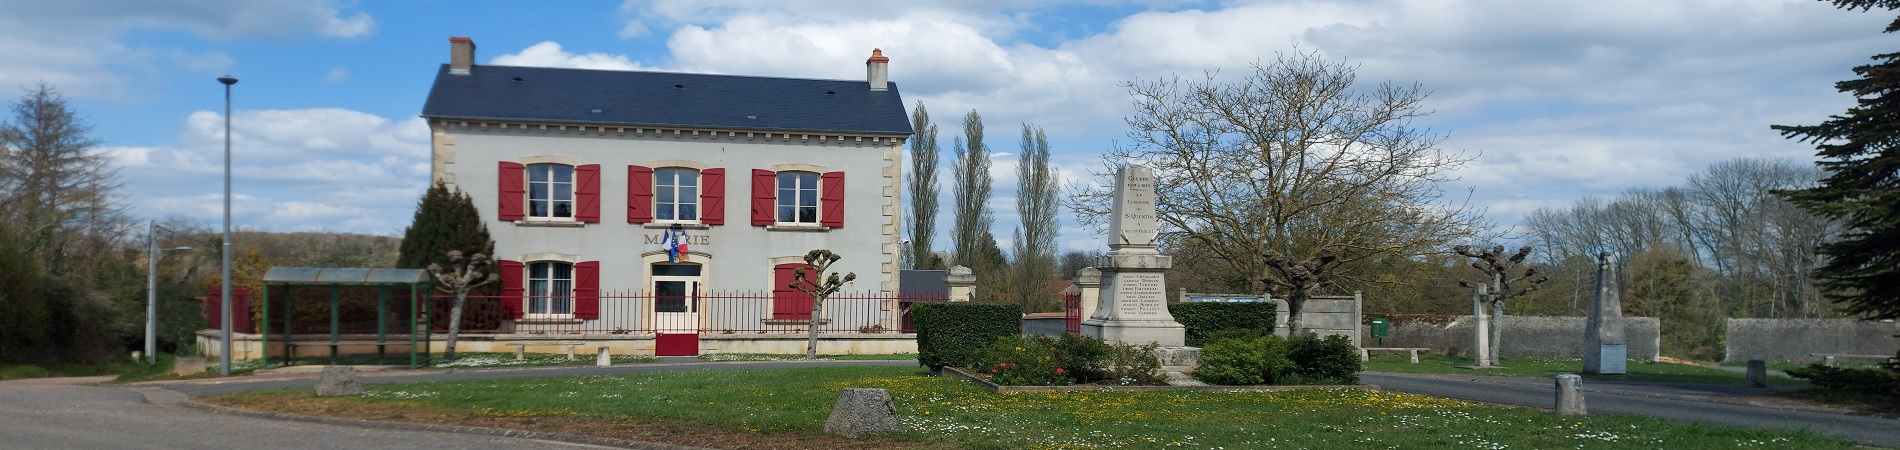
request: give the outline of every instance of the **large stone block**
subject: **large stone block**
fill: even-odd
[[[848,388],[843,390],[827,420],[824,429],[826,433],[837,434],[852,438],[858,438],[863,436],[904,432],[905,428],[897,415],[890,395],[885,389],[865,388]]]
[[[315,388],[316,396],[349,396],[360,395],[364,393],[364,389],[353,367],[341,365],[332,365],[324,368],[319,377]]]

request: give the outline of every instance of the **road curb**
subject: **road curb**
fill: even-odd
[[[1704,402],[1774,409],[1896,420],[1900,420],[1900,416],[1889,414],[1861,412],[1846,408],[1828,407],[1785,403],[1753,401],[1754,396],[1746,397],[1738,397],[1715,395],[1687,395],[1638,391],[1599,387],[1595,387],[1586,379],[1579,391],[1590,393],[1693,402]],[[1456,379],[1489,384],[1509,384],[1532,385],[1534,380],[1548,385],[1550,379],[1538,378],[1504,377],[1480,377],[1440,374],[1420,374],[1389,372],[1367,372],[1390,376],[1409,376],[1425,378]]]
[[[709,450],[703,448],[562,433],[497,428],[366,420],[247,410],[197,402],[188,398],[176,403],[182,406],[212,413],[275,420],[293,421],[388,430],[437,432],[541,440],[645,450]],[[185,394],[162,388],[180,397]]]

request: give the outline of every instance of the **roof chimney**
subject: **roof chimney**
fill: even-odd
[[[888,89],[888,66],[889,58],[883,56],[881,49],[874,49],[872,55],[866,62],[867,68],[867,81],[869,85],[869,89],[873,91],[884,91]]]
[[[472,68],[475,55],[476,44],[469,37],[451,37],[449,40],[451,44],[451,55],[449,73],[459,75],[469,75]]]

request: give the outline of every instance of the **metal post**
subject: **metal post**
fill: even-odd
[[[227,75],[216,79],[225,86],[224,198],[221,269],[222,280],[221,287],[221,339],[220,372],[221,376],[230,376],[232,361],[232,330],[233,324],[232,300],[231,211],[231,88],[238,80]]]
[[[147,316],[145,332],[145,359],[148,364],[155,364],[156,338],[157,297],[156,292],[156,267],[159,261],[156,239],[156,228],[155,221],[148,221],[148,232],[147,236],[148,244],[148,299]]]

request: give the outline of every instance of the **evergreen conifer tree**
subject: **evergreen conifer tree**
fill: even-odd
[[[1817,126],[1772,126],[1785,137],[1817,146],[1818,164],[1828,175],[1813,187],[1778,192],[1790,200],[1816,214],[1840,221],[1847,229],[1839,238],[1819,246],[1818,252],[1828,257],[1825,264],[1813,271],[1818,283],[1837,302],[1843,304],[1848,312],[1873,319],[1900,319],[1900,185],[1900,126],[1900,65],[1900,52],[1872,56],[1874,63],[1853,68],[1859,79],[1837,82],[1836,89],[1855,96],[1858,102],[1843,115],[1835,115]],[[1835,5],[1844,9],[1900,9],[1900,0],[1832,0]],[[1900,28],[1900,18],[1884,29],[1888,34]]]
[[[452,189],[438,181],[421,198],[411,224],[405,231],[396,266],[402,268],[425,268],[432,263],[448,266],[449,262],[448,251],[459,251],[466,255],[480,254],[493,255],[493,242],[471,198],[458,188]]]

